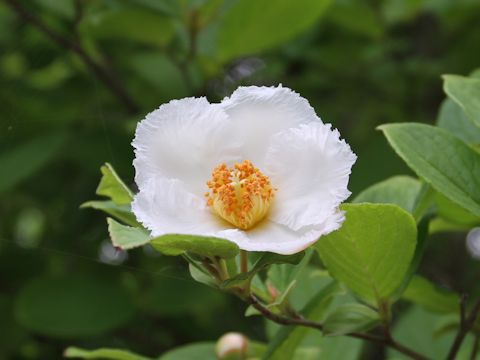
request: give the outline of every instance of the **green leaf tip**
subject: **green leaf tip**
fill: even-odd
[[[478,127],[480,127],[480,79],[476,73],[472,76],[468,77],[457,75],[443,75],[442,78],[444,81],[443,88],[448,97],[458,104],[462,109],[467,117]]]
[[[134,195],[132,191],[127,187],[115,171],[111,164],[105,163],[101,168],[102,177],[96,191],[98,195],[109,197],[114,202],[119,205],[130,204],[133,199]]]

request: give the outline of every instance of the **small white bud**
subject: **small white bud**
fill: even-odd
[[[231,332],[225,334],[217,341],[216,348],[216,354],[218,359],[223,360],[242,360],[247,358],[248,344],[248,338],[240,333]]]
[[[476,228],[471,229],[466,238],[466,245],[467,249],[472,257],[475,259],[480,260],[480,227],[476,227]]]

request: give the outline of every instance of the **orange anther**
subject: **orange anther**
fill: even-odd
[[[245,160],[241,163],[235,163],[233,167],[229,168],[226,164],[221,164],[214,169],[212,173],[212,179],[206,183],[211,192],[206,193],[207,201],[207,205],[212,207],[217,214],[224,219],[239,228],[244,230],[252,228],[256,224],[264,218],[268,211],[271,201],[273,200],[276,189],[271,186],[270,179],[266,176],[248,160]]]

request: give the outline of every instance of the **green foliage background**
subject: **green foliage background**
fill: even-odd
[[[132,250],[126,259],[110,248],[104,216],[89,209],[79,210],[81,204],[92,198],[99,178],[98,168],[108,160],[129,183],[134,188],[131,143],[136,123],[148,112],[173,98],[204,95],[217,102],[240,85],[275,85],[281,82],[309,100],[321,118],[337,127],[359,157],[351,177],[352,198],[366,187],[387,177],[411,173],[375,126],[392,122],[435,122],[444,96],[441,75],[445,73],[467,75],[480,65],[480,0],[394,0],[372,1],[336,0],[181,0],[41,0],[0,2],[0,289],[0,359],[59,359],[66,346],[126,348],[153,357],[171,348],[195,341],[212,341],[228,330],[242,331],[259,342],[274,334],[259,318],[243,318],[244,304],[193,281],[184,262],[143,249]],[[436,283],[452,290],[480,295],[478,264],[464,251],[464,232],[441,234],[429,245],[420,272]],[[418,329],[432,322],[430,313],[417,307],[409,309],[396,325],[404,342],[415,341],[433,352],[435,347],[407,329],[406,318]],[[46,28],[79,47],[115,81],[115,91],[73,50],[39,31],[27,14],[39,19]],[[329,358],[362,358],[358,340],[338,339],[323,352]],[[480,143],[472,131],[464,133],[470,143]],[[310,294],[306,279],[299,296]],[[14,4],[19,4],[27,12],[19,17]],[[347,346],[350,354],[337,353]]]

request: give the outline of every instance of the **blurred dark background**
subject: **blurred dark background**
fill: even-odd
[[[115,252],[109,244],[104,214],[78,207],[93,197],[100,176],[99,167],[108,160],[134,189],[131,142],[137,121],[162,103],[185,96],[207,96],[210,101],[219,101],[240,85],[275,85],[282,83],[308,99],[324,122],[332,122],[360,157],[353,170],[350,188],[355,195],[366,187],[391,175],[411,173],[374,128],[381,123],[408,121],[434,123],[443,97],[441,73],[468,74],[480,65],[480,0],[394,0],[372,1],[336,0],[267,1],[193,0],[1,0],[0,5],[0,359],[58,359],[67,345],[123,347],[152,357],[174,346],[194,341],[214,340],[228,330],[243,331],[256,340],[266,339],[261,319],[244,319],[244,304],[192,281],[184,263],[175,258],[162,257],[147,248],[124,253]],[[452,235],[430,250],[436,260],[427,260],[427,272],[456,291],[469,287],[474,278],[467,273],[472,260],[466,258],[461,236]]]

